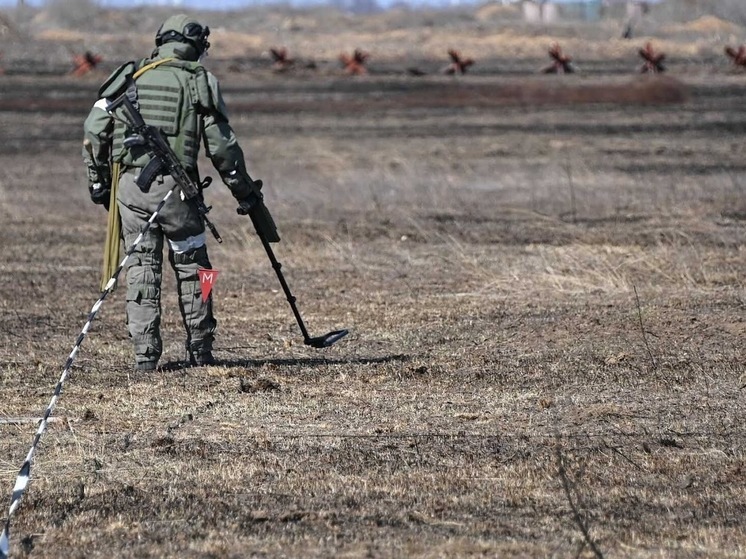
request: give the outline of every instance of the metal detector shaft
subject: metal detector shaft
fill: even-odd
[[[332,345],[348,334],[348,330],[345,329],[332,331],[322,336],[310,337],[296,304],[296,297],[293,296],[281,270],[282,265],[275,256],[270,244],[263,233],[261,228],[257,224],[256,219],[253,214],[249,212],[252,222],[279,280],[285,295],[295,317],[304,339],[304,344],[316,348],[328,347]]]

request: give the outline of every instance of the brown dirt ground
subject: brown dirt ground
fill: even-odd
[[[306,348],[261,245],[221,184],[207,190],[213,217],[226,242],[210,245],[213,266],[221,272],[215,290],[218,367],[186,368],[173,279],[164,282],[164,355],[161,369],[151,375],[133,372],[120,289],[108,298],[83,345],[36,458],[28,491],[11,525],[13,557],[746,557],[746,469],[744,465],[744,297],[746,77],[706,54],[673,61],[667,78],[636,76],[637,60],[618,57],[584,75],[537,76],[540,58],[492,59],[481,73],[453,78],[433,74],[415,78],[383,64],[368,77],[348,78],[337,71],[272,73],[266,60],[212,59],[253,174],[265,181],[265,196],[284,240],[275,249],[312,335],[345,326],[351,335],[325,351]],[[88,200],[79,152],[82,121],[105,72],[83,78],[20,71],[0,77],[0,237],[4,283],[0,314],[0,484],[9,497],[36,426],[8,419],[37,417],[46,407],[68,354],[96,298],[106,214]],[[421,63],[435,69],[441,62],[422,55]]]

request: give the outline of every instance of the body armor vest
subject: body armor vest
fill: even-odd
[[[198,105],[200,98],[200,85],[204,88],[208,87],[205,70],[198,63],[176,60],[172,60],[149,69],[136,78],[137,92],[141,115],[147,124],[160,128],[169,144],[186,169],[191,171],[196,169],[200,140]],[[116,121],[113,138],[113,158],[126,166],[135,167],[143,167],[149,162],[149,156],[141,153],[133,154],[122,146],[124,138],[131,133],[122,122]],[[142,66],[149,62],[144,60]]]

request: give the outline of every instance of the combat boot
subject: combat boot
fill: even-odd
[[[200,353],[191,351],[190,350],[189,355],[190,364],[193,366],[209,366],[217,364],[217,362],[214,357],[210,351]]]

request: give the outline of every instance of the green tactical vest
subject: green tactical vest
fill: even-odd
[[[137,66],[142,69],[152,62],[160,62],[139,75],[135,74],[140,111],[145,122],[161,129],[167,141],[179,159],[187,170],[196,170],[200,141],[200,126],[198,108],[202,99],[209,95],[209,88],[206,70],[197,62],[173,59],[165,62],[157,60],[143,60]],[[124,138],[132,132],[121,122],[115,121],[112,150],[113,159],[125,166],[143,167],[149,162],[149,155],[141,153],[134,154],[122,147]]]

